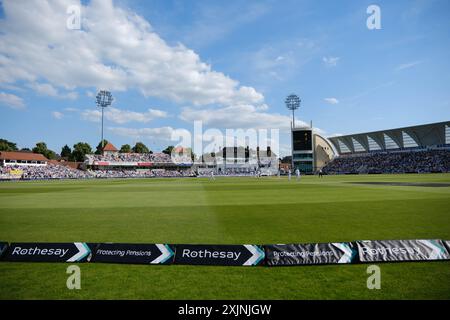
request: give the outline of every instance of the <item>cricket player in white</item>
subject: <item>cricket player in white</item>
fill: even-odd
[[[291,180],[291,171],[289,168],[288,173],[288,180]]]
[[[301,174],[299,169],[297,168],[295,171],[297,179],[298,182],[301,178]]]
[[[214,171],[211,171],[211,175],[210,179],[213,180],[215,180]]]

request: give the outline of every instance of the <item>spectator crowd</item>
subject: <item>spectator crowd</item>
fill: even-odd
[[[229,168],[224,170],[208,169],[199,169],[198,172],[198,176],[201,177],[210,177],[212,173],[216,176],[254,176],[257,174],[257,170],[251,169],[243,169]]]
[[[188,163],[191,161],[190,156],[176,155],[172,159],[171,155],[167,154],[160,152],[162,153],[124,153],[110,154],[98,155],[94,154],[86,155],[87,164],[93,164],[94,161],[105,162],[142,162],[163,163],[184,162]]]
[[[49,164],[44,166],[16,166],[0,167],[0,179],[7,180],[21,179],[26,180],[62,179],[79,179],[102,178],[131,178],[166,177],[181,177],[192,176],[195,174],[190,170],[167,170],[163,169],[143,170],[128,169],[124,170],[90,170],[84,171],[60,165]]]
[[[88,171],[91,175],[91,177],[96,178],[140,178],[163,177],[185,177],[194,176],[194,173],[190,170],[181,170],[183,171],[173,170],[158,169],[148,170],[136,170],[129,169],[125,170],[102,170]]]
[[[419,173],[442,172],[450,172],[450,150],[426,150],[428,151],[405,152],[383,152],[360,155],[354,155],[342,156],[335,159],[322,169],[324,174],[353,174],[376,173]]]
[[[0,177],[4,179],[24,179],[28,180],[49,179],[78,179],[91,178],[90,174],[85,171],[74,169],[60,165],[49,164],[42,166],[9,166],[0,168]]]
[[[382,152],[358,155],[345,155],[336,158],[323,168],[323,174],[330,174],[411,173],[450,172],[450,150],[426,150],[428,151],[405,152]],[[228,168],[222,170],[199,168],[197,174],[190,168],[181,170],[159,169],[136,169],[132,168],[112,170],[80,170],[61,165],[49,164],[42,166],[10,166],[0,167],[0,179],[5,180],[21,179],[28,180],[51,179],[81,179],[104,178],[135,178],[168,177],[210,176],[212,171],[218,176],[254,176],[262,173],[265,168],[244,169],[240,168]],[[171,156],[163,153],[156,154],[124,154],[100,156],[96,155],[90,155],[93,161],[153,162],[171,162]]]

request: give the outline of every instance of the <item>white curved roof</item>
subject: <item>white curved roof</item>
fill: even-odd
[[[339,154],[344,153],[350,153],[376,151],[382,151],[418,147],[426,147],[450,145],[450,121],[413,126],[355,134],[336,136],[328,138],[333,144]]]

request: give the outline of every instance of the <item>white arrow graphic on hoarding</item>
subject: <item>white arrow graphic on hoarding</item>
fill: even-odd
[[[261,259],[265,258],[265,254],[263,250],[262,250],[258,247],[254,245],[244,245],[244,247],[253,255],[242,265],[246,266],[253,265],[257,265]]]
[[[173,252],[168,245],[162,244],[156,244],[157,248],[160,250],[161,254],[161,255],[151,262],[151,264],[158,264],[163,263],[173,256]]]
[[[78,250],[78,253],[77,253],[67,260],[67,262],[74,262],[82,260],[85,257],[89,254],[91,253],[91,251],[87,245],[85,244],[87,243],[83,243],[77,242],[79,243],[74,243],[74,244]]]
[[[418,240],[418,242],[419,242],[431,249],[432,251],[429,256],[428,259],[440,260],[441,259],[446,259],[445,254],[445,249],[436,242],[432,240]]]
[[[345,253],[343,255],[339,260],[338,263],[350,263],[352,259],[353,255],[353,251],[349,246],[348,244],[344,243],[333,243],[333,245]]]

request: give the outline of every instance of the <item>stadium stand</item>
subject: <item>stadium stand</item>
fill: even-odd
[[[47,164],[48,160],[47,158],[40,154],[30,152],[8,151],[0,151],[0,164],[2,167],[9,166],[43,166]]]
[[[332,137],[328,138],[340,154],[323,167],[323,173],[327,174],[402,173],[417,173],[450,172],[450,122],[443,122],[371,132]]]
[[[136,153],[117,153],[119,154],[90,155],[86,155],[86,160],[88,165],[98,165],[98,163],[104,162],[113,163],[111,164],[119,163],[123,164],[124,163],[159,163],[168,164],[172,163],[171,156],[164,153],[146,153],[142,154]]]
[[[194,175],[191,169],[192,163],[190,155],[183,154],[179,148],[174,151],[172,155],[166,154],[161,152],[153,153],[119,153],[117,149],[110,142],[103,147],[102,154],[92,154],[86,155],[84,165],[94,178],[129,178],[152,177],[181,177]]]
[[[199,168],[197,172],[199,177],[210,177],[212,172],[214,175],[221,176],[255,176],[256,174],[256,170],[247,168],[243,169],[243,168],[238,169],[236,168],[226,169],[222,171],[222,170],[219,171],[214,168],[215,169],[203,168]]]
[[[277,155],[270,151],[270,146],[265,150],[252,150],[248,147],[224,147],[216,154],[203,154],[201,164],[193,164],[190,155],[177,151],[170,155],[161,152],[153,153],[121,153],[109,142],[104,148],[102,154],[87,154],[83,163],[71,162],[64,162],[49,160],[42,155],[30,152],[0,152],[0,180],[30,179],[80,179],[103,178],[131,178],[209,176],[213,171],[215,175],[230,176],[274,175],[278,173],[279,167]],[[333,137],[329,139],[337,151],[333,159],[322,167],[315,167],[316,172],[322,169],[323,174],[368,174],[391,173],[440,173],[450,172],[450,121],[431,124],[350,135]]]
[[[196,175],[191,169],[190,158],[182,154],[178,154],[173,158],[169,155],[162,153],[148,153],[142,154],[134,153],[120,154],[112,144],[108,143],[105,147],[101,155],[92,154],[86,155],[85,162],[81,163],[74,162],[49,160],[40,154],[28,152],[0,152],[0,180],[18,180],[73,179],[114,178],[137,178],[160,177],[183,177]]]
[[[450,121],[442,122],[385,130],[362,133],[338,136],[328,138],[334,146],[340,155],[385,151],[417,150],[431,148],[443,148],[450,147]]]
[[[163,169],[143,170],[130,170],[102,170],[88,171],[92,178],[144,178],[161,177],[187,177],[196,175],[192,171],[188,170],[167,170]]]
[[[0,167],[0,179],[5,180],[15,180],[19,179],[26,180],[68,179],[82,179],[105,178],[139,178],[162,177],[183,177],[194,176],[194,172],[190,170],[167,170],[163,169],[143,170],[126,169],[120,170],[87,170],[85,171],[58,164],[49,164],[45,166],[16,166]]]
[[[390,173],[425,173],[450,172],[450,150],[440,150],[417,151],[389,152],[384,152],[342,156],[336,158],[322,169],[325,174],[367,174]]]
[[[259,172],[263,175],[275,175],[278,173],[279,165],[279,160],[276,154],[268,147],[262,151],[258,146],[255,150],[248,147],[225,147],[214,153],[207,153],[202,155],[201,160],[201,164],[198,165],[197,171],[200,176],[205,176],[210,175],[212,171],[215,175],[224,176],[252,176]]]
[[[8,166],[0,168],[0,179],[7,180],[21,179],[26,180],[58,179],[79,179],[90,178],[91,176],[89,173],[81,170],[71,168],[66,166],[52,164],[48,164],[43,166]]]

